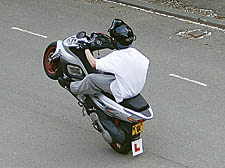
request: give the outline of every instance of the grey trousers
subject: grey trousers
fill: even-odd
[[[114,75],[98,74],[94,74],[94,73],[86,76],[83,80],[74,82],[71,82],[70,87],[71,92],[75,94],[89,94],[93,95],[101,92],[102,91],[107,92],[111,94],[112,94],[110,88],[110,84],[115,80],[115,76]]]

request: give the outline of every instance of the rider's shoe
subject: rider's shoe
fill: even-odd
[[[72,82],[71,79],[67,78],[59,77],[58,80],[58,82],[63,88],[70,89],[70,83]]]

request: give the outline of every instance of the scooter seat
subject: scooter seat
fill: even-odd
[[[124,99],[124,101],[120,103],[123,106],[132,110],[140,112],[141,111],[148,109],[150,107],[141,94],[139,94],[136,96],[128,99]]]
[[[141,111],[143,111],[149,108],[150,107],[141,94],[139,94],[136,96],[128,99],[124,99],[123,102],[119,103],[121,105],[132,110],[140,112]],[[113,95],[110,94],[105,92],[102,92],[103,94],[112,100],[115,101],[115,97],[114,99]]]

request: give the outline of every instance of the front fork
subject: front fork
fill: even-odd
[[[51,63],[55,63],[58,62],[61,56],[61,53],[59,49],[59,52],[55,53],[50,57],[48,61]]]

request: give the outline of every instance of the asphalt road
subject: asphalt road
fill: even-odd
[[[225,34],[221,31],[166,17],[148,13],[115,4],[86,0],[82,1],[74,0],[67,0],[63,1],[55,0],[21,1],[12,0],[8,1],[0,1],[0,77],[1,81],[0,90],[0,168],[40,168],[108,167],[119,167],[184,168],[209,168],[213,167],[220,168],[225,168],[225,128],[224,124],[225,116],[225,46]],[[142,93],[146,99],[153,107],[155,118],[145,123],[143,132],[144,154],[134,158],[131,154],[123,155],[114,152],[104,141],[101,136],[91,126],[89,117],[83,117],[80,109],[71,95],[60,87],[57,82],[48,79],[43,70],[42,63],[42,58],[45,48],[49,43],[58,39],[62,39],[81,30],[85,30],[90,33],[94,31],[106,31],[114,17],[123,18],[134,30],[138,38],[134,46],[143,52],[152,61],[145,87]],[[206,29],[213,34],[206,38],[190,40],[177,36],[176,33],[182,30],[197,28]]]

